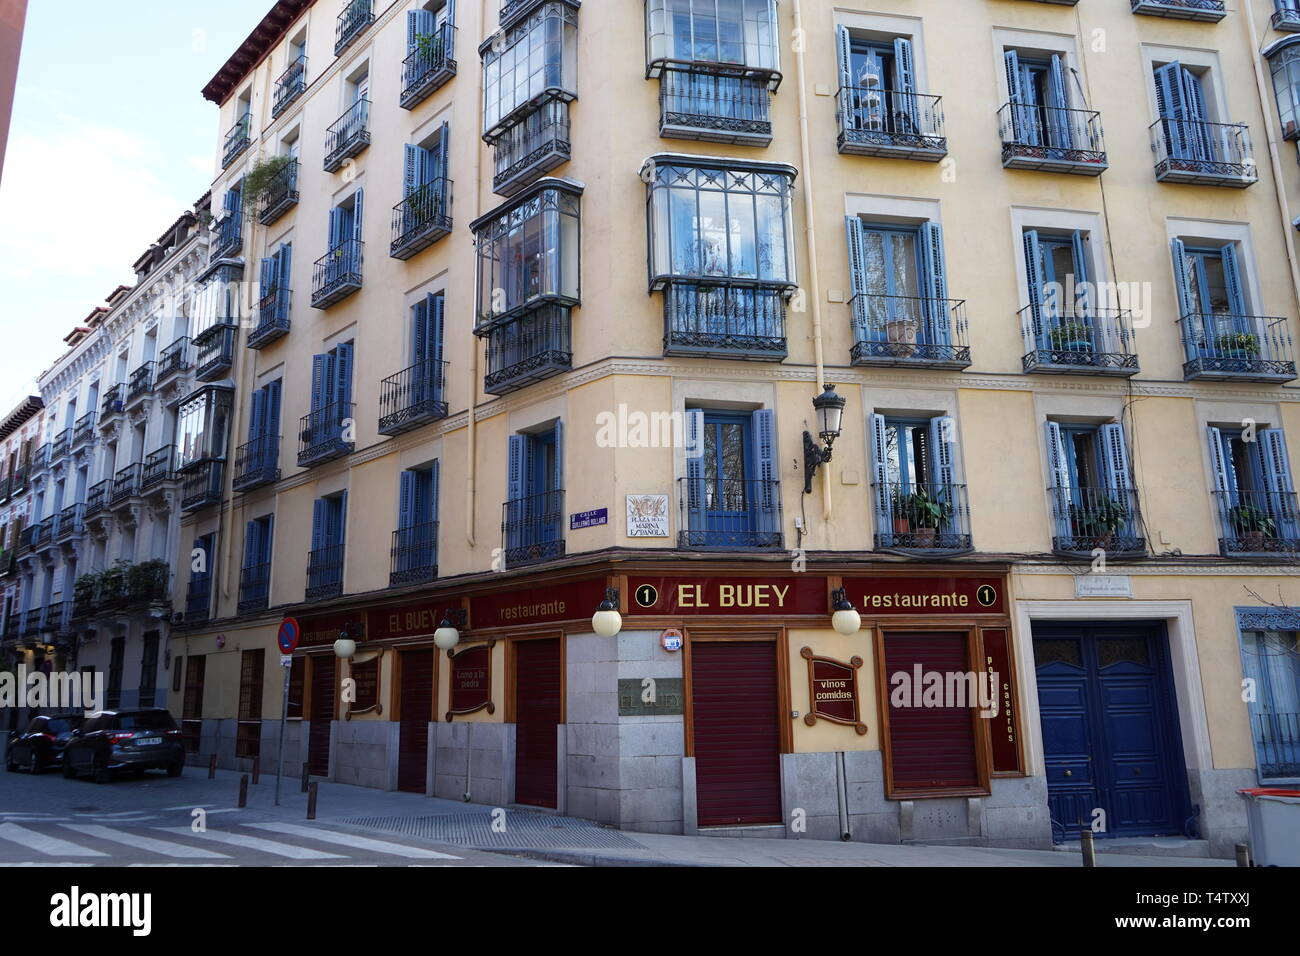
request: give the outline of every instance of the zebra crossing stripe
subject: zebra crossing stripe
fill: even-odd
[[[184,835],[298,860],[340,859],[345,858],[337,854],[273,841],[248,835],[214,830],[195,832],[186,827],[157,828],[169,833]]]
[[[445,853],[378,840],[342,832],[285,823],[250,823],[243,826],[277,833],[346,846],[354,849],[394,855],[414,859],[443,859],[458,860],[463,858]]]
[[[63,827],[88,836],[133,847],[173,858],[194,859],[230,859],[227,855],[205,849],[124,832],[104,826],[89,824],[62,824]]]
[[[0,827],[0,838],[46,855],[53,856],[103,857],[109,855],[77,844],[34,831],[11,823],[2,823]]]

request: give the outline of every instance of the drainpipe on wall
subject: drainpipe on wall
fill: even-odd
[[[1263,71],[1258,43],[1252,2],[1247,1],[1242,6],[1246,15],[1242,25],[1248,35],[1248,47],[1252,63],[1266,133],[1276,201],[1281,218],[1281,225],[1296,304],[1300,307],[1300,274],[1291,223],[1292,219],[1286,197],[1278,146],[1270,116],[1277,104],[1270,105],[1270,88]]]
[[[466,541],[470,548],[475,548],[476,468],[476,412],[478,393],[479,352],[481,345],[478,337],[471,333],[469,353],[469,396],[467,416],[467,470],[465,491],[466,499]],[[482,213],[480,181],[482,142],[476,140],[473,158],[474,204],[473,216],[476,220]],[[487,21],[486,0],[480,0],[479,11],[480,35]],[[482,103],[484,93],[482,68],[476,71],[478,78],[477,102]]]
[[[821,323],[818,263],[814,229],[815,213],[805,67],[804,44],[800,0],[793,0],[794,32],[794,50],[798,91],[801,161],[804,180],[802,190],[804,202],[806,255],[808,260],[807,301],[811,309],[816,376],[818,394],[825,388],[825,375]],[[823,520],[829,521],[832,514],[830,469],[822,466]]]

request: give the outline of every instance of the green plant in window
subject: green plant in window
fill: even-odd
[[[904,503],[905,512],[908,516],[913,528],[926,529],[938,529],[952,517],[952,506],[944,499],[942,494],[932,494],[928,489],[922,488],[907,496]]]
[[[266,199],[275,180],[292,161],[292,157],[283,155],[258,160],[246,174],[243,180],[242,201],[246,208],[257,206]]]
[[[414,39],[416,52],[423,61],[430,63],[437,63],[443,59],[445,45],[442,31],[438,31],[432,34],[417,34]]]
[[[1130,516],[1127,508],[1121,503],[1110,496],[1103,495],[1085,505],[1071,504],[1070,509],[1072,523],[1077,537],[1095,541],[1110,537],[1124,527]]]
[[[1066,351],[1086,351],[1091,349],[1091,330],[1089,325],[1083,322],[1069,321],[1054,327],[1048,331],[1048,339],[1052,349]]]
[[[1232,356],[1242,356],[1253,357],[1259,354],[1260,350],[1259,337],[1253,333],[1241,332],[1222,334],[1215,341],[1215,348],[1219,353]]]
[[[1252,505],[1242,504],[1231,507],[1227,519],[1238,537],[1256,536],[1271,537],[1276,536],[1276,523],[1272,517],[1259,508]]]

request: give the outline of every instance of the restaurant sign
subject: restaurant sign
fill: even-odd
[[[584,619],[588,621],[605,597],[606,583],[604,577],[586,580],[561,583],[544,587],[496,592],[472,597],[470,619],[472,629],[503,627]]]
[[[491,652],[494,640],[483,644],[475,645],[456,652],[447,652],[451,662],[450,689],[450,707],[445,716],[446,721],[451,722],[454,716],[468,714],[484,709],[491,715],[496,709],[490,699],[491,689]]]
[[[811,648],[804,646],[799,653],[808,663],[809,687],[809,711],[804,717],[805,724],[814,727],[819,719],[852,726],[859,735],[865,735],[869,730],[860,717],[857,672],[863,665],[863,658],[855,656],[847,663],[815,655]]]
[[[300,619],[301,636],[298,645],[299,649],[332,645],[338,640],[343,631],[347,630],[351,638],[361,643],[370,637],[367,626],[367,614],[363,609],[350,612],[304,617]]]
[[[632,597],[627,612],[633,615],[751,615],[755,614],[824,615],[829,611],[826,578],[818,576],[807,576],[714,578],[650,576],[629,575],[627,584]]]
[[[846,576],[843,581],[849,599],[864,617],[892,615],[943,615],[1006,614],[1006,609],[1003,578],[942,576],[926,577],[897,577],[893,576],[855,577]]]

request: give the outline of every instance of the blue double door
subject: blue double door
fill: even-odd
[[[1033,639],[1049,806],[1055,833],[1074,837],[1100,820],[1103,828],[1093,830],[1097,837],[1169,835],[1184,833],[1191,812],[1166,638],[1163,625],[1141,623],[1132,625],[1034,624]]]

